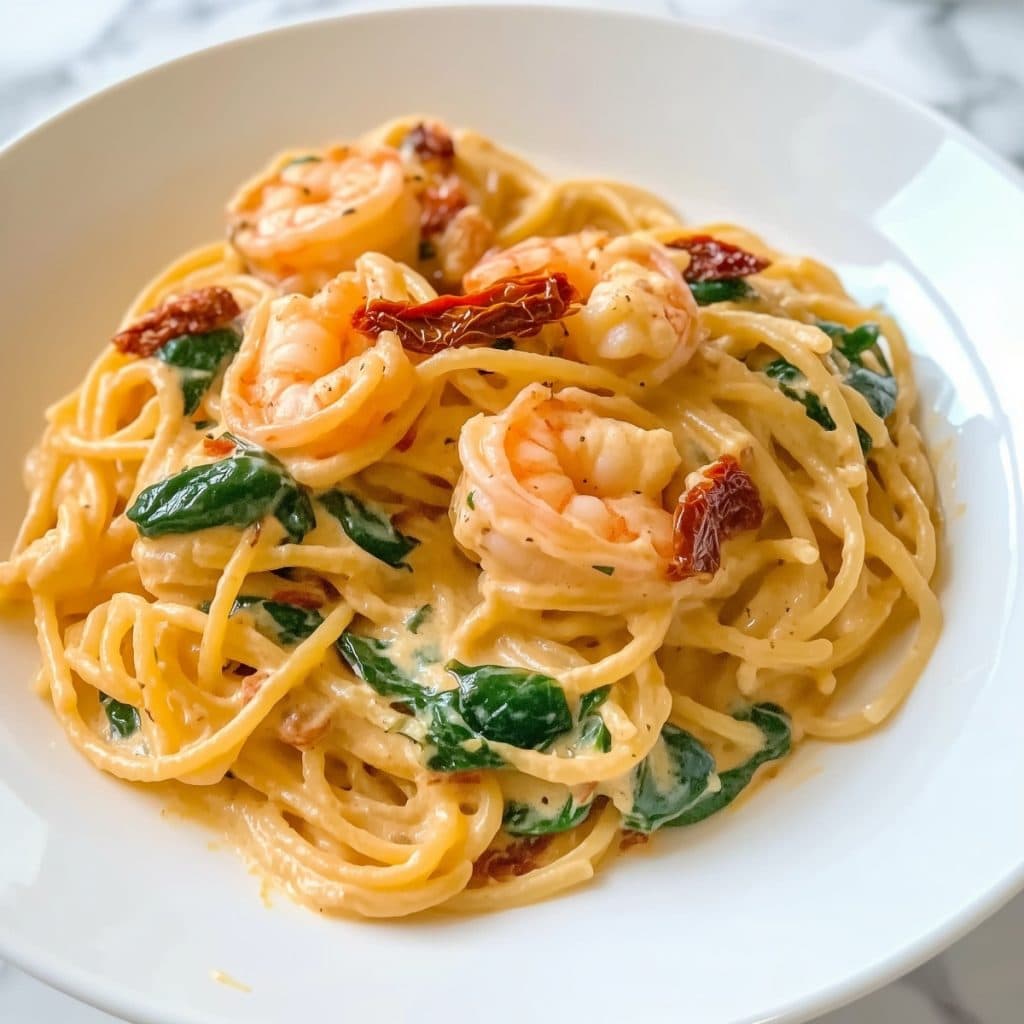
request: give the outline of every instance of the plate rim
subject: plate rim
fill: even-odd
[[[462,0],[417,4],[412,0],[386,0],[377,7],[300,18],[206,45],[156,63],[89,92],[69,104],[33,120],[0,145],[0,162],[30,143],[32,139],[115,93],[133,88],[137,82],[163,73],[169,68],[245,46],[258,39],[306,32],[313,26],[392,20],[405,14],[437,19],[467,10],[520,15],[524,13],[566,15],[598,21],[647,22],[766,51],[855,86],[914,116],[925,119],[988,165],[1024,196],[1024,171],[944,113],[885,84],[828,63],[826,59],[791,44],[745,30],[705,24],[683,15],[552,2],[478,2]],[[1024,848],[1016,864],[985,887],[983,893],[946,920],[889,956],[882,966],[874,961],[811,993],[793,997],[764,1014],[747,1017],[735,1024],[800,1024],[851,1003],[881,989],[951,947],[1024,890]],[[68,962],[39,945],[19,937],[12,928],[0,920],[0,959],[51,987],[111,1015],[142,1024],[235,1024],[219,1014],[188,1009],[185,1015],[127,995],[121,995],[102,977]],[[1018,486],[1015,498],[1024,512],[1019,461],[1011,466]]]

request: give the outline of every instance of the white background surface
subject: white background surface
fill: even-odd
[[[600,3],[596,6],[627,6],[682,16],[784,41],[935,106],[961,121],[1002,153],[1024,164],[1024,2],[927,2],[923,0],[817,0],[667,0],[661,3]],[[294,20],[374,5],[301,0],[230,2],[226,0],[51,0],[47,3],[0,0],[0,141],[85,94],[147,66],[216,41]],[[1024,944],[1024,900],[1019,899],[951,951],[874,996],[826,1018],[828,1024],[1018,1024],[1024,1017],[1024,979],[1017,967]],[[48,990],[13,969],[0,967],[0,1021],[52,1024],[96,1024],[113,1020]]]

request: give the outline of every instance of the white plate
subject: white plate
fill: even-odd
[[[0,476],[8,484],[0,524],[9,539],[21,510],[18,462],[38,431],[43,404],[76,383],[141,281],[173,255],[220,232],[224,197],[274,150],[358,133],[386,117],[420,108],[478,128],[548,165],[625,178],[671,196],[692,216],[730,216],[780,243],[835,263],[862,300],[887,302],[910,331],[948,514],[948,570],[942,597],[948,625],[927,673],[893,726],[860,743],[802,749],[780,779],[742,809],[654,843],[652,853],[626,858],[589,887],[543,905],[491,917],[370,924],[322,918],[278,900],[270,910],[232,852],[210,850],[203,828],[160,815],[160,798],[98,775],[65,744],[47,708],[27,688],[38,658],[25,619],[0,626],[4,693],[0,735],[0,953],[46,980],[133,1020],[171,1024],[339,1019],[431,1022],[582,1015],[600,1019],[723,1022],[806,1018],[892,978],[963,933],[1024,883],[1024,611],[1018,589],[1021,499],[1016,451],[1023,428],[1024,346],[1015,302],[1024,281],[1024,194],[1012,174],[957,129],[905,103],[778,48],[670,22],[593,12],[492,8],[401,11],[298,26],[214,49],[160,68],[97,96],[27,136],[0,156],[3,437]],[[253,987],[248,995],[210,980],[219,968]]]

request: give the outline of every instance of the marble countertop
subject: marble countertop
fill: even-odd
[[[1024,0],[769,0],[560,0],[584,6],[637,9],[735,29],[787,43],[939,109],[961,123],[996,150],[1024,168]],[[382,5],[355,0],[0,0],[0,144],[75,100],[151,65],[211,44],[281,24]],[[1024,1017],[1024,973],[1017,968],[1024,937],[1024,898],[1020,897],[949,951],[871,996],[821,1019],[818,1024],[1018,1024]],[[0,965],[0,1020],[21,1024],[114,1024],[114,1019],[50,990],[9,966]]]

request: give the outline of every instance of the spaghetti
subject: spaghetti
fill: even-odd
[[[229,204],[230,241],[190,252],[144,288],[76,391],[49,408],[44,436],[27,461],[28,511],[0,580],[8,598],[32,602],[42,658],[41,682],[68,737],[95,766],[131,782],[189,784],[260,868],[298,899],[321,910],[394,917],[436,907],[482,912],[535,900],[588,880],[613,848],[717,814],[802,738],[854,738],[879,726],[910,692],[942,625],[933,587],[939,517],[931,467],[913,418],[917,398],[909,353],[897,325],[880,310],[858,307],[826,266],[779,253],[734,225],[685,226],[662,200],[633,187],[588,180],[555,182],[479,135],[408,117],[351,144],[281,154]],[[855,678],[893,620],[914,619],[913,633],[876,693],[862,697]]]

